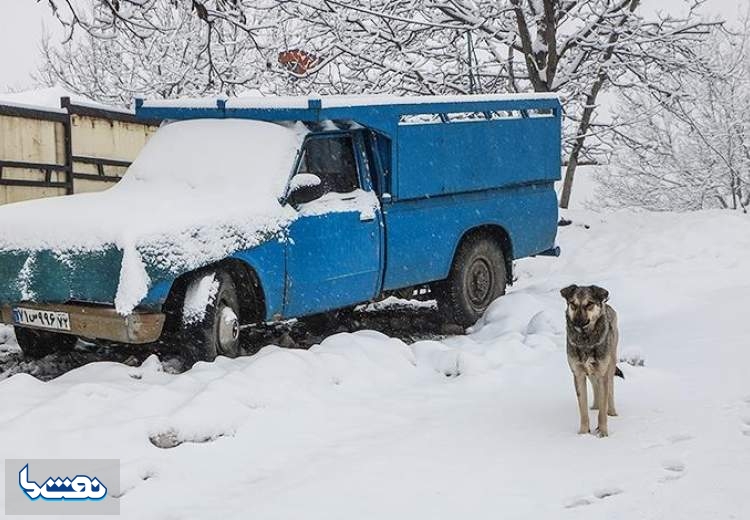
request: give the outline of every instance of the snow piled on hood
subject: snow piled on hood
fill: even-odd
[[[198,267],[225,257],[235,251],[256,245],[295,216],[294,210],[282,206],[279,201],[301,142],[301,136],[293,130],[276,124],[246,120],[194,120],[171,123],[161,128],[146,145],[121,182],[104,192],[31,201],[0,207],[0,249],[29,251],[49,250],[62,255],[71,251],[98,251],[113,246],[124,251],[123,274],[134,273],[138,276],[121,276],[116,308],[123,314],[129,313],[146,294],[150,281],[144,278],[143,258],[175,272]]]

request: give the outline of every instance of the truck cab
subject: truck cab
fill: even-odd
[[[382,282],[384,224],[381,206],[372,181],[372,172],[376,169],[367,159],[372,156],[370,134],[365,130],[313,133],[304,140],[285,201],[298,211],[299,217],[289,225],[286,256],[287,270],[283,315],[287,317],[303,316],[371,300],[378,295]],[[298,182],[300,178],[313,180],[313,184],[305,185]]]

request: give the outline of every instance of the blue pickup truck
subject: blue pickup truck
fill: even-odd
[[[158,342],[179,347],[190,360],[212,360],[218,355],[234,356],[241,352],[246,327],[253,324],[313,316],[395,294],[431,293],[448,321],[465,326],[474,323],[512,280],[513,259],[556,252],[557,202],[553,184],[560,174],[561,107],[556,96],[531,94],[445,97],[328,97],[136,102],[137,116],[165,121],[118,184],[105,192],[26,202],[0,208],[0,306],[3,322],[14,326],[19,344],[28,357],[72,347],[79,337],[94,341],[148,345]]]

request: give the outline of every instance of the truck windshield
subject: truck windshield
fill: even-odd
[[[272,123],[249,120],[212,120],[206,119],[175,122],[164,125],[150,139],[136,160],[128,170],[121,184],[169,183],[175,186],[185,184],[188,188],[211,190],[219,187],[225,190],[227,186],[240,190],[244,188],[270,195],[279,196],[290,173],[300,144],[300,139],[294,130]]]

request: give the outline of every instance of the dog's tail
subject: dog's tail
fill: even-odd
[[[617,368],[616,366],[614,375],[623,379],[625,379],[625,378],[624,374],[618,366]]]

